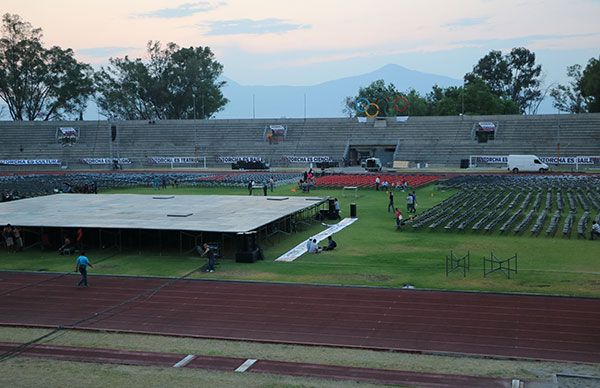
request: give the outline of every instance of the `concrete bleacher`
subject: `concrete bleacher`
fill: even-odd
[[[556,155],[558,142],[561,155],[578,156],[600,156],[600,114],[583,114],[578,115],[410,117],[407,121],[397,122],[395,118],[359,122],[356,118],[312,119],[179,120],[166,120],[151,124],[145,121],[0,122],[0,159],[58,159],[68,168],[96,168],[107,169],[107,165],[88,165],[81,162],[82,158],[128,158],[133,168],[159,167],[150,161],[149,157],[195,157],[206,158],[207,167],[230,167],[218,161],[219,156],[248,156],[259,157],[272,166],[291,166],[285,156],[325,156],[341,162],[346,156],[350,146],[394,148],[393,159],[414,163],[426,163],[430,165],[458,167],[461,160],[473,155],[536,154],[540,156]],[[479,144],[473,135],[474,124],[488,120],[497,124],[495,139]],[[77,143],[71,146],[62,146],[56,139],[57,127],[77,127],[81,133]],[[285,141],[271,144],[264,138],[265,126],[279,124],[287,126]],[[2,170],[32,169],[32,166],[0,166]],[[111,125],[117,126],[116,140],[111,140]],[[54,166],[35,166],[35,169],[58,169]],[[203,163],[197,165],[178,165],[178,167],[202,167]]]

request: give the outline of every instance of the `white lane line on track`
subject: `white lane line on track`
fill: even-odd
[[[180,368],[185,366],[190,362],[197,356],[191,354],[189,355],[188,355],[172,366],[175,368]]]
[[[248,359],[236,369],[235,372],[244,372],[248,370],[257,360],[255,359]]]

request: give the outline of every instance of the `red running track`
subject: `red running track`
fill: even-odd
[[[600,363],[600,299],[530,296],[388,289],[188,280],[172,281],[167,279],[91,276],[91,288],[76,288],[77,276],[70,275],[35,274],[0,272],[0,324],[71,328],[283,343],[335,346],[432,353],[453,353],[527,359]]]
[[[277,361],[260,359],[255,362],[244,371],[246,372],[261,373],[329,379],[424,387],[464,387],[507,388],[511,386],[511,381],[507,379],[473,376],[423,373],[404,371],[328,365]],[[244,363],[246,359],[227,357],[148,352],[111,349],[85,348],[78,347],[49,345],[35,345],[18,352],[19,356],[48,358],[69,361],[119,364],[124,365],[174,367],[217,370],[233,372]],[[14,351],[21,344],[0,343],[0,353]]]

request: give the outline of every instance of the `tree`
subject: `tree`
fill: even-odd
[[[434,85],[431,92],[427,94],[426,98],[429,105],[429,109],[432,115],[439,116],[458,115],[463,112],[464,98],[464,89],[461,87],[451,87],[444,89],[436,85]]]
[[[419,94],[416,90],[411,88],[406,91],[405,96],[409,104],[407,109],[404,114],[412,116],[426,116],[431,115],[430,109],[427,100]]]
[[[443,89],[436,85],[432,88],[432,92],[427,95],[427,100],[430,107],[430,114],[442,116],[463,114],[476,115],[513,114],[520,113],[517,105],[510,99],[498,97],[484,81],[479,78],[473,78],[462,87],[456,87],[454,86]]]
[[[30,23],[22,20],[20,16],[6,13],[2,19],[2,37],[0,41],[0,97],[6,104],[9,114],[13,120],[59,119],[80,116],[85,108],[88,98],[93,92],[93,72],[91,66],[77,61],[72,50],[54,46],[49,49],[44,48],[42,40],[42,29],[33,28]]]
[[[557,110],[570,113],[583,113],[587,111],[587,107],[588,99],[582,95],[581,86],[581,81],[583,76],[582,71],[582,66],[578,64],[567,67],[567,73],[568,77],[572,78],[568,85],[559,85],[556,87],[551,89],[550,95],[553,99],[553,105]]]
[[[587,108],[589,112],[600,112],[600,56],[597,60],[596,58],[591,58],[583,72],[581,79],[581,94],[586,99]]]
[[[465,81],[467,82],[479,78],[485,82],[493,93],[502,98],[509,98],[517,104],[521,113],[535,113],[538,100],[543,96],[540,89],[542,65],[535,65],[535,54],[527,49],[522,47],[518,48],[513,48],[509,54],[503,56],[500,51],[491,51],[485,56],[479,60],[478,64],[474,67],[472,72],[465,74]]]
[[[222,94],[221,89],[227,83],[217,80],[222,73],[223,66],[215,60],[209,47],[197,47],[181,48],[174,43],[170,43],[163,49],[160,42],[149,41],[147,45],[148,60],[144,61],[139,58],[131,61],[127,56],[123,58],[111,58],[109,66],[96,73],[96,83],[98,91],[97,102],[99,107],[107,117],[130,120],[179,119],[209,118],[224,107],[228,101]]]
[[[384,80],[380,79],[373,82],[368,87],[360,87],[356,97],[346,97],[344,101],[345,106],[344,113],[354,112],[355,116],[364,117],[368,115],[373,115],[379,110],[378,117],[395,116],[397,110],[402,108],[394,108],[394,101],[400,94],[396,88],[392,83],[386,85]],[[366,106],[365,101],[368,101],[371,105]],[[404,106],[401,102],[399,106]],[[376,106],[371,104],[376,104]]]
[[[470,115],[491,115],[516,114],[520,113],[520,109],[517,103],[512,99],[505,97],[500,97],[493,92],[487,83],[480,79],[476,78],[464,84],[464,113]]]

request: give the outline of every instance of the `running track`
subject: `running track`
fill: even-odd
[[[320,345],[417,352],[480,355],[512,358],[600,363],[600,299],[571,298],[367,288],[186,280],[173,281],[168,279],[91,276],[91,288],[75,288],[78,276],[66,275],[0,272],[0,325],[57,327],[283,343]]]
[[[424,387],[429,388],[451,387],[490,388],[506,388],[511,387],[511,380],[507,379],[476,376],[424,373],[405,371],[352,367],[267,360],[249,360],[240,358],[148,352],[109,349],[87,348],[65,346],[39,345],[26,348],[19,353],[24,356],[46,358],[80,362],[105,363],[127,365],[169,367],[218,370],[229,372],[242,372],[239,368],[244,368],[243,372],[262,373],[328,379],[366,382],[381,384]],[[19,344],[7,343],[0,343],[0,352],[10,352]]]

